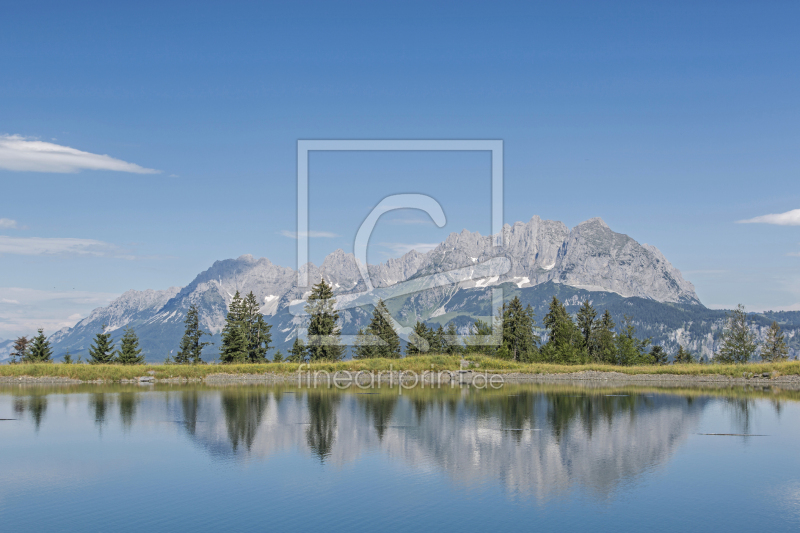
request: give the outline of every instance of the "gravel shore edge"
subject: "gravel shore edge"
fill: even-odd
[[[740,386],[777,387],[783,389],[800,390],[800,375],[781,376],[761,375],[736,378],[720,375],[641,374],[633,375],[617,372],[586,371],[570,373],[540,374],[522,373],[504,373],[461,371],[443,371],[440,380],[445,383],[456,382],[463,384],[480,384],[482,379],[495,377],[493,382],[507,384],[536,383],[564,383],[618,386],[619,385],[642,385],[668,387],[697,386]],[[209,385],[247,384],[298,385],[298,373],[282,374],[273,373],[253,374],[230,374],[220,373],[210,375],[202,379],[172,378],[160,379],[144,376],[140,378],[116,381],[125,384],[178,384],[201,383]],[[107,384],[111,381],[85,381],[64,377],[36,377],[28,376],[14,377],[0,376],[0,385],[24,384],[55,385],[98,384]],[[408,375],[401,377],[396,371],[391,374],[384,372],[380,377],[381,383],[391,382],[397,384],[402,379],[405,385],[414,380]],[[313,384],[313,379],[304,374],[301,385]],[[337,377],[337,383],[345,383],[348,378],[344,374]],[[322,376],[317,381],[321,384],[326,383],[328,379]]]

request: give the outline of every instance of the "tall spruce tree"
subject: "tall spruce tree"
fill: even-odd
[[[789,355],[789,351],[785,339],[783,332],[777,322],[774,320],[768,332],[767,337],[761,351],[761,360],[768,362],[775,362],[786,361]]]
[[[556,296],[552,297],[548,313],[542,321],[549,332],[548,340],[541,350],[542,356],[548,362],[567,364],[585,363],[589,353],[584,348],[584,340],[580,330],[573,321],[565,307]]]
[[[266,353],[270,349],[271,337],[270,331],[272,326],[265,322],[263,314],[260,313],[258,303],[252,291],[246,297],[243,302],[243,316],[242,314],[247,341],[248,361],[251,363],[263,363],[267,362]]]
[[[611,364],[616,363],[616,354],[615,331],[616,325],[613,320],[609,311],[605,310],[601,318],[596,324],[590,339],[590,353],[594,361]]]
[[[179,350],[173,359],[176,364],[201,364],[203,361],[201,356],[203,348],[212,343],[208,342],[202,342],[202,337],[209,334],[201,329],[199,323],[199,313],[196,305],[192,304],[187,313],[185,320],[185,331],[180,344]]]
[[[228,312],[226,316],[226,323],[223,329],[221,337],[222,343],[220,349],[220,362],[226,364],[237,364],[246,363],[249,358],[247,341],[248,341],[244,315],[243,302],[238,290],[237,290],[229,306]]]
[[[103,323],[101,333],[97,333],[92,345],[89,349],[89,356],[90,354],[89,364],[109,364],[113,362],[114,356],[114,344],[111,339],[111,333],[106,333],[107,326]]]
[[[325,282],[324,277],[319,284],[313,286],[305,308],[310,317],[308,329],[308,356],[311,361],[340,361],[344,356],[346,351],[340,340],[341,330],[337,323],[339,319],[339,314],[335,307],[336,302],[331,285]]]
[[[659,345],[654,345],[651,349],[649,354],[652,360],[652,363],[658,365],[664,365],[668,364],[669,360],[667,352]]]
[[[502,330],[503,334],[503,353],[515,361],[528,361],[535,355],[539,338],[534,332],[535,320],[533,310],[529,304],[525,309],[517,295],[512,300],[504,304],[501,308],[501,314],[503,318]]]
[[[463,348],[460,344],[456,338],[458,334],[457,329],[454,323],[450,322],[445,332],[446,336],[450,339],[445,339],[446,343],[444,353],[448,355],[458,355],[463,353]]]
[[[686,364],[694,362],[694,358],[692,354],[688,351],[681,345],[679,345],[679,349],[674,358],[673,364]]]
[[[750,330],[744,306],[740,304],[728,316],[727,324],[721,338],[722,342],[717,358],[719,362],[724,363],[743,364],[748,362],[755,354],[758,348],[758,344],[756,334]]]
[[[591,305],[588,299],[583,301],[582,305],[577,314],[577,324],[583,336],[585,347],[590,356],[594,356],[591,352],[591,337],[594,330],[597,316],[597,312]]]
[[[429,330],[425,323],[417,320],[406,348],[406,356],[417,355],[430,351],[430,346],[428,339],[430,335]]]
[[[140,365],[145,363],[145,358],[139,346],[139,340],[132,328],[126,328],[121,339],[120,349],[116,353],[116,362],[123,365]]]
[[[49,342],[46,338],[43,332],[43,329],[38,329],[38,333],[32,340],[26,352],[26,356],[22,359],[28,362],[36,363],[51,362],[52,350]]]
[[[372,336],[368,329],[360,328],[357,332],[355,341],[352,350],[354,360],[355,359],[369,359],[377,357],[376,352],[376,346],[372,341]]]
[[[466,353],[472,353],[488,355],[492,356],[496,354],[497,346],[489,344],[484,344],[485,341],[474,339],[476,336],[486,337],[494,335],[490,324],[481,320],[476,320],[472,326],[470,335],[466,337],[466,345],[465,349]]]
[[[10,355],[12,364],[17,363],[17,358],[19,358],[19,361],[25,361],[27,354],[28,348],[30,344],[30,340],[25,336],[21,336],[14,341]]]
[[[291,349],[289,351],[289,355],[287,361],[294,363],[304,363],[306,359],[307,353],[307,348],[305,344],[302,339],[298,335],[295,339]]]
[[[365,341],[357,342],[356,357],[361,358],[401,358],[401,352],[400,340],[389,319],[389,312],[383,300],[379,300],[375,308],[370,323],[365,331],[361,332]],[[383,343],[374,345],[366,344],[364,335],[371,335],[379,338]]]
[[[616,350],[616,364],[629,366],[634,365],[640,365],[649,363],[652,360],[645,349],[650,345],[651,339],[639,339],[636,335],[635,328],[632,317],[625,315],[618,333],[615,338]]]

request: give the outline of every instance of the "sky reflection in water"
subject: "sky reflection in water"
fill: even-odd
[[[0,421],[0,517],[6,531],[161,530],[258,530],[280,528],[351,530],[495,529],[502,526],[567,530],[727,530],[764,529],[795,531],[800,527],[800,465],[797,450],[800,416],[797,393],[607,389],[529,385],[482,391],[455,389],[380,390],[370,394],[334,390],[256,387],[146,389],[137,387],[7,388],[0,391],[0,418],[16,419]],[[762,437],[710,436],[703,433],[758,434]]]

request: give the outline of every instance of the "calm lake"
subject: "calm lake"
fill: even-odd
[[[2,531],[238,531],[291,530],[350,531],[492,531],[499,530],[586,531],[800,531],[800,394],[794,392],[718,391],[530,385],[506,386],[496,391],[465,388],[353,391],[258,386],[204,387],[84,386],[52,388],[0,387],[0,519]]]

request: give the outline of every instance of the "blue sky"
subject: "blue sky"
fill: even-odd
[[[125,290],[185,285],[215,260],[249,253],[289,267],[295,265],[295,204],[296,143],[298,139],[503,139],[505,154],[505,220],[511,223],[538,215],[573,225],[599,215],[615,230],[656,246],[693,282],[706,306],[732,306],[740,302],[752,309],[800,306],[800,214],[749,225],[737,221],[800,209],[800,102],[800,43],[796,29],[800,8],[798,2],[559,2],[541,3],[401,2],[133,2],[30,2],[4,4],[0,35],[0,338],[66,325]],[[463,229],[489,232],[489,157],[485,154],[312,154],[310,230],[333,236],[312,238],[311,259],[317,263],[338,247],[350,252],[357,225],[385,194],[424,191],[441,201],[449,220],[445,229],[418,223],[419,214],[399,212],[382,220],[371,242],[370,259],[381,260]],[[71,149],[69,167],[32,148]]]

